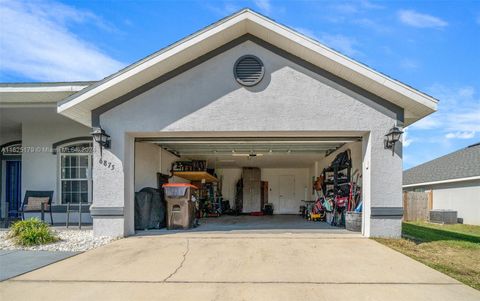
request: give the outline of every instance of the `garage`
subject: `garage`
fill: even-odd
[[[351,201],[349,187],[357,186],[362,204],[361,232],[364,236],[399,237],[401,232],[402,206],[402,152],[401,129],[434,112],[438,102],[431,97],[347,57],[291,29],[249,10],[242,10],[185,38],[66,98],[58,104],[58,113],[94,129],[91,215],[95,236],[126,236],[135,234],[135,195],[146,186],[158,190],[161,179],[172,184],[196,182],[202,191],[209,190],[209,195],[198,196],[198,201],[209,198],[209,210],[200,209],[202,216],[220,214],[219,221],[229,209],[237,214],[258,215],[273,211],[273,218],[292,216],[304,224],[320,225],[324,222],[307,222],[299,217],[300,208],[319,198],[314,194],[320,190],[327,195],[331,189],[343,189],[340,202]],[[349,154],[338,162],[352,161],[347,171],[337,170],[336,177],[332,163],[345,150]],[[186,180],[184,172],[204,172],[204,176]],[[266,216],[249,216],[250,226],[253,217],[259,217],[255,221],[265,220]],[[333,181],[341,185],[324,187]],[[210,175],[215,180],[208,183]],[[332,215],[324,216],[331,221]],[[239,179],[243,179],[239,190]]]
[[[135,212],[136,230],[142,230],[149,223],[142,223],[140,218],[142,202],[146,196],[141,192],[153,187],[161,190],[164,183],[187,183],[195,186],[194,193],[197,223],[191,228],[198,226],[198,230],[287,229],[332,229],[326,225],[345,228],[346,224],[345,218],[347,210],[354,211],[361,201],[361,137],[346,136],[342,137],[250,137],[144,138],[137,138],[135,144]],[[348,163],[337,169],[332,168],[332,163],[339,154],[348,154]],[[169,223],[169,214],[166,208],[165,219],[157,225],[151,223],[149,228],[176,227],[173,220]],[[361,230],[361,213],[357,215],[359,225],[357,231]],[[148,210],[143,215],[151,216]],[[162,191],[162,202],[166,201]]]

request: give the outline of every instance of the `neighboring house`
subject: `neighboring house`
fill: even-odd
[[[269,183],[268,198],[274,204],[276,213],[295,213],[312,190],[312,182],[341,150],[350,149],[354,167],[362,176],[363,216],[362,235],[399,237],[401,232],[402,202],[402,144],[397,142],[393,150],[384,147],[385,136],[394,125],[407,126],[436,111],[437,100],[369,68],[297,32],[249,10],[242,10],[145,58],[98,82],[88,83],[6,84],[0,86],[1,143],[20,143],[25,151],[10,156],[21,176],[14,189],[23,196],[26,190],[55,190],[55,209],[61,215],[66,203],[91,202],[90,210],[95,235],[127,236],[134,233],[134,192],[145,186],[157,187],[157,173],[168,174],[172,162],[181,158],[206,160],[223,180],[222,193],[232,200],[236,183],[242,172],[242,167],[256,167],[261,169],[261,179]],[[91,128],[102,128],[110,137],[110,147],[101,147],[93,142],[93,153],[75,153],[75,149],[58,147],[91,144]],[[5,194],[14,195],[2,179],[2,204],[12,201]],[[10,164],[7,153],[2,158],[2,173],[6,172],[4,166]],[[46,147],[29,152],[27,147]]]
[[[433,209],[451,209],[458,212],[458,217],[463,219],[463,223],[467,224],[480,225],[480,143],[478,143],[441,157],[404,171],[403,180],[403,187],[404,191],[416,191],[420,192],[432,190],[433,196]]]

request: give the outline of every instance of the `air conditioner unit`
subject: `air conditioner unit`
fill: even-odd
[[[430,211],[430,222],[434,223],[447,224],[456,224],[457,222],[457,211],[452,210],[436,209]]]

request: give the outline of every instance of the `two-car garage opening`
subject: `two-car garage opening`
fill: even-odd
[[[361,198],[362,142],[359,136],[340,137],[158,137],[136,138],[135,147],[135,230],[174,226],[175,213],[168,206],[168,197],[162,188],[165,183],[189,183],[199,189],[192,189],[195,211],[192,223],[200,230],[295,229],[344,229],[346,223],[354,217],[360,232],[361,222],[361,214],[347,215],[347,211],[360,211]]]

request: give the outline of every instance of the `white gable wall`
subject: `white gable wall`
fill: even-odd
[[[366,97],[347,89],[252,42],[247,41],[163,83],[100,115],[100,124],[112,137],[112,149],[104,151],[104,158],[116,163],[119,169],[115,171],[103,171],[99,168],[94,176],[94,206],[104,207],[124,207],[125,216],[115,218],[122,220],[116,226],[125,225],[124,229],[117,229],[119,234],[126,235],[133,233],[133,142],[135,136],[154,136],[182,134],[214,135],[221,132],[233,135],[250,132],[252,136],[263,135],[267,132],[288,135],[321,134],[330,135],[355,134],[364,138],[362,145],[363,163],[364,189],[366,224],[365,236],[398,236],[400,232],[400,220],[370,219],[369,207],[401,207],[401,188],[402,166],[401,154],[392,155],[390,151],[383,148],[384,135],[396,123],[399,112],[389,109]],[[242,87],[233,78],[233,64],[241,55],[252,54],[258,56],[265,64],[266,74],[261,83],[251,88]],[[106,225],[107,221],[99,216],[98,224]]]
[[[387,122],[392,127],[392,118],[388,118],[382,113],[373,108],[378,106],[372,101],[318,75],[252,42],[248,41],[215,57],[120,105],[101,115],[101,126],[112,124],[129,132],[144,132],[148,130],[167,132],[174,131],[289,131],[296,130],[301,131],[318,130],[320,124],[322,130],[369,131],[371,122]],[[263,61],[266,71],[265,77],[258,85],[251,88],[242,87],[233,79],[233,65],[238,58],[246,54],[254,54]],[[331,116],[332,106],[336,106],[339,115]],[[289,123],[277,122],[283,119]],[[361,101],[371,104],[371,106],[365,105]],[[330,122],[334,116],[336,122]],[[371,120],[372,116],[378,120]],[[290,127],[295,122],[294,128]]]

